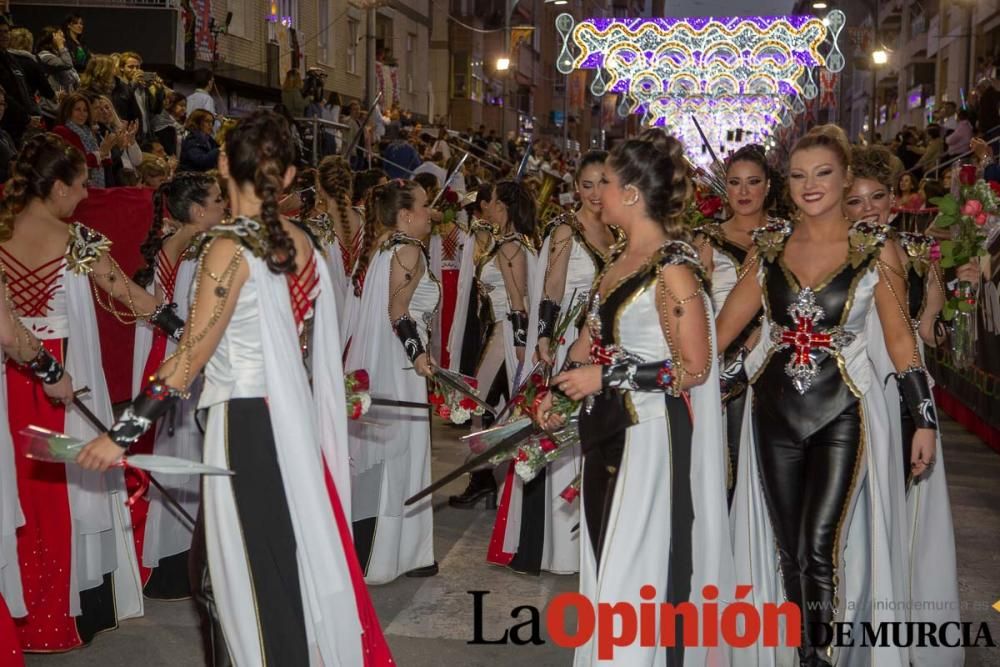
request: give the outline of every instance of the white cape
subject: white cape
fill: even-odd
[[[143,544],[142,565],[154,569],[161,559],[182,553],[190,548],[192,539],[192,527],[170,507],[156,488],[151,486],[148,491],[149,507]],[[179,402],[173,414],[168,414],[156,427],[154,453],[196,461],[201,459],[203,454],[203,436],[196,422],[196,412],[202,382],[200,376],[192,385],[189,398]],[[132,372],[132,395],[136,397],[149,380],[143,376],[151,349],[154,336],[153,328],[147,323],[140,322],[136,325]],[[200,501],[200,475],[168,475],[158,480],[168,489],[173,497],[193,516],[197,515]],[[193,260],[181,260],[176,274],[173,300],[177,306],[176,313],[183,321],[188,319],[189,303],[197,262]],[[174,341],[167,339],[166,356],[170,355],[178,348]],[[168,419],[173,430],[172,437],[167,430]],[[153,293],[155,282],[151,282],[147,291]]]
[[[266,393],[280,471],[296,541],[300,589],[313,665],[354,667],[363,664],[360,621],[345,554],[354,545],[341,541],[324,478],[324,462],[330,471],[345,511],[349,512],[350,482],[348,474],[345,393],[334,291],[325,264],[317,261],[320,289],[314,312],[312,363],[315,378],[311,389],[301,355],[286,277],[270,272],[264,261],[245,253],[256,294],[264,366]],[[238,518],[228,477],[205,478],[206,543],[208,547],[217,605],[226,625],[227,641],[236,665],[263,665],[257,633],[252,585],[243,550]],[[210,444],[224,429],[222,410],[211,410],[206,447],[206,464],[225,464],[224,446]]]

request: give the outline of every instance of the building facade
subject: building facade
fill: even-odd
[[[996,0],[894,0],[874,1],[849,0],[830,4],[828,9],[841,9],[847,15],[848,25],[841,38],[849,63],[837,81],[836,106],[818,109],[814,119],[818,122],[836,122],[846,129],[853,140],[876,133],[888,141],[905,126],[925,127],[945,102],[953,102],[960,108],[968,104],[974,106],[973,91],[978,80],[993,73],[1000,56],[1000,2]],[[889,57],[885,65],[873,66],[872,53],[881,47]],[[803,13],[819,13],[808,0],[796,4],[796,11]]]

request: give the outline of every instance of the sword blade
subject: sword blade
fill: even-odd
[[[454,169],[448,176],[445,182],[439,190],[430,206],[433,209],[441,198],[444,192],[455,178],[461,171],[465,162],[469,158],[469,153],[466,152]]]
[[[430,407],[429,403],[414,402],[382,398],[371,397],[371,406],[393,407],[421,409],[426,409]]]
[[[537,429],[533,423],[529,423],[512,435],[469,460],[405,501],[404,505],[408,506],[429,495],[468,472],[475,469],[506,449],[532,435]]]

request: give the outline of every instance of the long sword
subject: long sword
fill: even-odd
[[[454,169],[448,176],[445,182],[439,190],[430,206],[433,208],[438,202],[450,184],[461,171],[465,162],[469,158],[469,153],[466,152]]]
[[[464,474],[486,463],[498,453],[523,440],[538,430],[534,423],[530,422],[523,427],[495,445],[489,448],[431,484],[427,487],[405,501],[404,505],[408,506],[431,494],[451,482],[459,478]]]
[[[383,92],[380,91],[371,105],[368,110],[346,154],[349,160],[357,148],[370,118],[383,96]]]

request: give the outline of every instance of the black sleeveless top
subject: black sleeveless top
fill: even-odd
[[[814,288],[800,288],[798,281],[782,260],[785,244],[792,231],[791,224],[784,222],[766,226],[755,232],[755,242],[760,252],[764,306],[771,330],[771,349],[763,366],[751,380],[755,390],[754,400],[760,411],[758,419],[778,419],[797,439],[804,439],[830,422],[858,399],[847,382],[838,352],[854,341],[855,334],[844,329],[851,311],[857,286],[864,274],[875,269],[875,263],[887,236],[886,228],[864,222],[855,223],[849,234],[850,249],[847,261]]]

